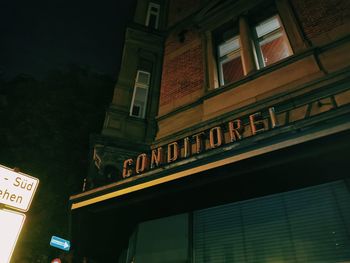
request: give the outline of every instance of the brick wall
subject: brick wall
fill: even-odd
[[[310,39],[317,37],[334,29],[343,25],[350,20],[350,0],[291,0],[292,5],[294,8],[301,23],[306,36]]]
[[[200,0],[170,0],[169,6],[168,21],[168,26],[170,26],[190,15],[198,9],[200,5]]]
[[[165,44],[165,49],[162,76],[160,99],[160,106],[166,105],[174,100],[178,100],[190,94],[203,88],[204,73],[203,64],[203,51],[200,35],[194,31],[186,29],[185,38],[183,44],[179,40],[178,31],[169,36]]]

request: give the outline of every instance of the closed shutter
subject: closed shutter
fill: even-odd
[[[343,181],[331,183],[308,188],[225,205],[194,212],[194,262],[341,262],[350,261],[350,194]]]

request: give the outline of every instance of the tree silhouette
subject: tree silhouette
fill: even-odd
[[[106,108],[111,100],[113,89],[114,79],[107,75],[96,72],[88,68],[71,65],[66,70],[53,70],[47,73],[43,80],[38,80],[31,76],[23,74],[6,81],[0,77],[0,117],[2,124],[0,128],[0,164],[10,167],[19,167],[21,171],[40,179],[39,187],[30,209],[26,214],[27,218],[13,256],[13,262],[20,262],[25,256],[28,262],[48,262],[50,258],[58,254],[58,251],[49,247],[49,242],[52,235],[68,237],[68,199],[71,194],[80,191],[83,179],[86,175],[88,166],[89,137],[90,133],[97,133],[101,130]]]

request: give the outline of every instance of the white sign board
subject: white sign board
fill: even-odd
[[[10,262],[11,257],[19,235],[21,231],[23,224],[25,220],[25,215],[20,213],[6,210],[0,210],[0,263],[6,263]]]
[[[38,179],[25,174],[16,172],[6,167],[0,165],[0,203],[4,204],[9,207],[18,209],[22,211],[28,211],[31,202],[39,183]]]

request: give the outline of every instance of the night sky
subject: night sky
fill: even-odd
[[[31,1],[4,0],[0,2],[0,121],[0,164],[11,168],[18,167],[23,172],[40,179],[40,183],[30,209],[26,214],[26,221],[13,255],[14,261],[22,263],[47,262],[61,253],[48,245],[52,235],[68,238],[68,196],[81,190],[83,179],[88,174],[89,160],[89,135],[101,132],[105,111],[112,99],[113,89],[117,78],[120,65],[126,25],[132,20],[135,1],[106,0],[102,1],[68,0]]]
[[[116,77],[120,62],[124,35],[126,25],[132,16],[135,1],[106,0],[102,1],[68,0],[55,0],[45,1],[41,0],[27,1],[16,0],[12,1],[3,0],[0,4],[0,67],[3,77],[10,78],[17,74],[22,73],[40,77],[52,68],[62,68],[69,64],[73,64],[90,67],[97,71],[109,74]]]

